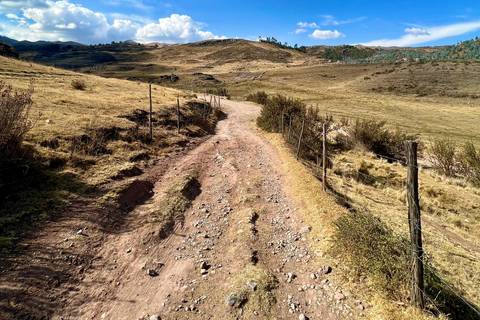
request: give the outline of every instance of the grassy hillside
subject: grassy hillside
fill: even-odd
[[[28,92],[32,80],[34,88],[32,99],[34,104],[28,115],[35,125],[26,136],[25,149],[22,156],[2,163],[0,174],[0,248],[7,246],[18,239],[25,227],[47,218],[67,204],[70,199],[89,190],[94,190],[115,180],[138,174],[155,158],[185,148],[192,136],[202,136],[212,131],[216,121],[217,114],[209,113],[207,117],[199,116],[203,109],[187,101],[195,101],[195,97],[180,91],[153,85],[152,89],[154,134],[153,141],[149,137],[148,123],[149,95],[148,85],[129,81],[102,78],[29,63],[0,56],[0,78],[16,92]],[[181,133],[176,134],[176,98],[181,100]]]

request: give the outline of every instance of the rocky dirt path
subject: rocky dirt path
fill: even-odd
[[[155,184],[153,197],[120,218],[116,216],[110,226],[107,220],[99,228],[98,218],[102,213],[86,199],[85,210],[50,224],[46,229],[27,241],[25,253],[3,270],[4,287],[9,293],[0,298],[0,308],[4,311],[36,304],[44,304],[43,309],[51,319],[342,319],[352,317],[352,310],[358,316],[364,307],[350,297],[348,292],[342,292],[330,277],[331,268],[320,264],[316,255],[307,242],[309,227],[302,224],[299,208],[288,196],[288,183],[282,176],[276,151],[254,125],[254,120],[259,112],[259,107],[249,104],[224,100],[222,106],[228,114],[228,118],[219,123],[216,135],[210,137],[184,155],[165,159],[158,164],[162,169],[154,168],[143,177]],[[187,173],[195,175],[199,182],[191,207],[175,225],[170,235],[163,239],[159,236],[158,226],[151,218],[153,211],[160,210],[168,188],[174,181]],[[34,271],[38,274],[26,276],[24,266],[37,260],[39,265]],[[30,296],[45,295],[34,299],[14,299],[11,294],[28,294],[30,289]]]

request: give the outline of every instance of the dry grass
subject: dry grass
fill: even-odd
[[[479,288],[480,278],[480,268],[478,262],[480,258],[480,232],[480,218],[477,213],[480,202],[478,189],[467,185],[463,182],[439,176],[428,170],[419,170],[419,182],[420,204],[424,220],[422,225],[425,251],[430,263],[438,272],[441,277],[449,283],[467,299],[476,305],[480,304]],[[359,154],[353,150],[334,157],[334,168],[329,173],[329,182],[332,188],[349,200],[352,205],[358,209],[366,208],[384,222],[398,234],[408,234],[408,222],[406,200],[406,168],[398,163],[391,164],[368,153]],[[368,167],[367,175],[372,179],[357,179],[356,173],[362,167]],[[458,238],[451,235],[456,234]]]
[[[398,234],[408,234],[408,222],[406,214],[405,195],[402,191],[406,174],[405,168],[397,164],[391,164],[377,159],[370,154],[360,154],[352,151],[336,157],[334,168],[328,172],[330,186],[333,190],[348,197],[353,206],[359,208],[366,207]],[[312,176],[293,156],[279,134],[266,134],[271,142],[276,146],[282,160],[283,171],[289,184],[289,191],[297,204],[304,224],[313,226],[310,240],[324,264],[338,265],[339,261],[323,253],[331,248],[334,229],[332,223],[339,217],[349,213],[345,208],[337,204],[338,198],[332,194],[325,196],[321,191],[321,183]],[[479,271],[477,266],[478,254],[467,249],[443,235],[427,223],[424,227],[424,245],[431,265],[438,270],[439,274],[469,300],[478,305],[478,278]],[[343,282],[352,292],[370,302],[369,319],[434,319],[431,314],[421,313],[407,305],[399,305],[376,293],[378,289],[373,282],[350,282],[344,277]],[[439,196],[426,181],[436,187],[438,178],[425,171],[420,171],[421,197]],[[458,206],[470,201],[470,195],[463,194],[465,190],[459,189],[458,185],[453,183],[446,186],[446,191],[454,194],[450,200],[454,199]],[[441,215],[425,214],[432,220],[443,225],[448,224],[454,227],[455,218],[446,207]],[[363,166],[368,168],[369,172],[375,179],[368,184],[357,180],[354,172]],[[453,230],[474,243],[477,237],[457,228]],[[469,212],[469,218],[475,219],[475,210]],[[390,188],[385,187],[383,181],[388,181]],[[446,319],[445,315],[440,315],[440,319]],[[332,173],[337,169],[337,174]],[[461,271],[459,265],[463,266]]]
[[[8,180],[8,187],[0,186],[9,196],[2,200],[2,210],[0,214],[0,230],[10,244],[18,239],[25,228],[36,222],[44,220],[78,194],[118,178],[120,172],[135,165],[145,167],[156,158],[182,148],[192,135],[201,136],[212,130],[219,114],[212,113],[200,123],[192,122],[182,122],[183,127],[180,134],[176,133],[176,121],[171,120],[176,114],[176,100],[180,97],[181,105],[180,110],[184,118],[190,119],[195,111],[184,102],[194,100],[194,96],[178,90],[152,85],[152,94],[155,125],[153,141],[150,141],[147,124],[125,118],[132,115],[135,110],[149,110],[149,95],[148,84],[85,75],[8,58],[0,57],[0,74],[3,81],[17,92],[28,92],[31,79],[35,79],[32,99],[34,103],[30,111],[31,118],[36,121],[36,125],[25,137],[26,150],[30,152],[24,159],[28,164],[12,165],[17,171],[2,171],[2,182]],[[85,90],[78,90],[71,86],[74,80],[86,84]]]

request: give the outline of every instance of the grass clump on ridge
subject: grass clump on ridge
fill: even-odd
[[[237,295],[243,298],[245,304],[245,308],[252,310],[262,311],[269,315],[272,313],[273,309],[277,303],[274,292],[273,291],[277,289],[279,284],[278,279],[265,269],[260,266],[249,264],[237,273],[233,281],[233,284],[237,291]],[[257,284],[255,291],[246,283],[251,282]]]
[[[185,211],[191,206],[193,200],[201,193],[200,184],[196,177],[190,174],[186,174],[174,180],[170,187],[167,189],[166,194],[162,201],[156,205],[156,209],[153,213],[153,217],[152,222],[157,222],[160,224],[159,229],[159,237],[162,239],[166,238],[172,232],[176,222],[179,222],[183,224],[185,218],[184,215]]]

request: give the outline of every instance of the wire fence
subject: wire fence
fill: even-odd
[[[299,145],[317,155],[317,165],[321,165],[318,163],[318,157],[323,156],[331,163],[335,163],[335,159],[328,155],[323,155],[323,151],[316,147],[302,140],[300,135],[296,130],[293,124],[290,128],[291,121],[286,121],[282,119],[284,125],[282,135],[288,144],[292,144],[292,147]],[[466,307],[470,309],[473,314],[480,319],[480,312],[475,306],[464,298],[454,287],[441,277],[439,273],[424,259],[424,254],[416,258],[424,265],[428,273],[437,278],[441,283],[448,290],[463,303]],[[399,188],[398,183],[392,183],[388,177],[380,179],[370,174],[356,170],[355,174],[371,180],[385,187],[391,187],[395,189]],[[429,303],[434,310],[440,314],[442,308],[436,300],[438,296],[436,297],[430,297],[428,293],[413,282],[414,288],[422,292],[423,296]],[[404,166],[419,169],[421,168],[417,165],[410,164],[405,161],[373,152],[373,155],[391,162],[396,162]],[[337,192],[330,188],[328,194],[338,199],[343,203],[347,203],[351,204],[352,199],[345,195],[341,192]],[[403,242],[398,239],[398,243],[407,251],[410,256],[415,257],[413,254],[415,250],[423,250],[423,248],[413,245],[409,247]],[[405,224],[410,225],[415,229],[421,231],[421,225],[416,223],[411,224],[406,214],[405,217]],[[369,211],[367,207],[359,203],[354,204],[369,213]],[[349,148],[355,149],[357,147],[347,141],[341,141],[349,146]],[[403,274],[408,278],[412,278],[411,270]],[[323,131],[320,138],[323,138],[323,135],[328,134],[328,130],[325,134]],[[437,245],[434,245],[437,249],[445,251]],[[443,231],[443,237],[449,238]],[[288,138],[286,137],[288,131]],[[300,123],[298,120],[296,123]],[[322,165],[327,165],[323,163]]]

